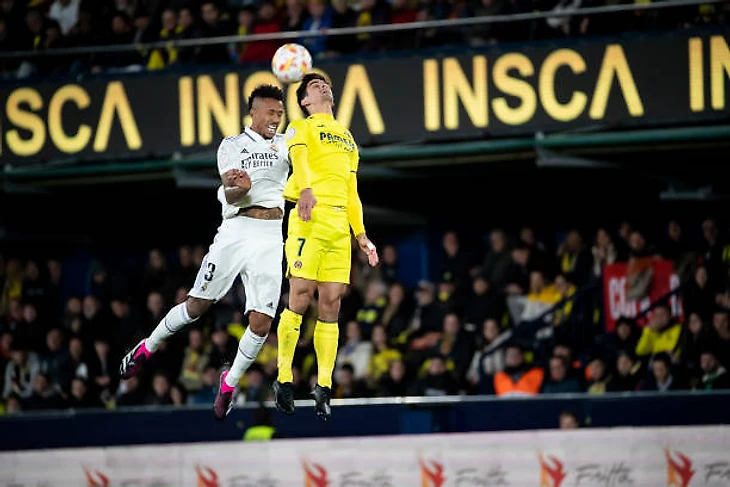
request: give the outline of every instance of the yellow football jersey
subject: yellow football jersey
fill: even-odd
[[[328,114],[314,114],[307,118],[291,122],[286,132],[285,138],[289,150],[296,145],[305,145],[307,149],[307,162],[311,175],[312,189],[318,203],[336,207],[347,207],[351,172],[357,172],[359,157],[357,146],[350,131]],[[291,174],[284,191],[284,199],[295,202],[299,199],[300,189],[297,185],[294,174]]]

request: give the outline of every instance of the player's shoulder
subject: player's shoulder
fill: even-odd
[[[235,146],[243,143],[244,139],[244,133],[226,137],[221,141],[219,148],[224,148],[228,146]]]

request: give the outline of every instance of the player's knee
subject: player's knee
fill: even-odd
[[[199,318],[208,311],[212,304],[212,301],[202,299],[198,298],[191,297],[187,300],[186,305],[187,311],[190,318],[195,319]]]
[[[319,299],[318,305],[319,317],[326,320],[331,321],[336,318],[339,314],[340,305],[340,301],[339,297],[329,296],[323,296],[321,295]]]
[[[252,332],[256,335],[261,337],[265,336],[269,333],[271,328],[272,318],[268,316],[258,312],[252,311],[249,317],[249,325]]]
[[[309,307],[314,298],[315,288],[311,288],[302,286],[291,290],[289,300],[289,308],[293,311],[299,314],[304,314]]]

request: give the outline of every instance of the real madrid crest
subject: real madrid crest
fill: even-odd
[[[278,148],[276,144],[274,143],[273,142],[270,146],[270,149],[274,151],[274,152],[278,152]]]

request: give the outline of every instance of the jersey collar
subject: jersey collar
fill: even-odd
[[[250,138],[255,142],[260,143],[265,142],[269,142],[273,139],[266,139],[256,132],[252,130],[250,126],[246,126],[244,130],[244,134],[248,136]]]
[[[310,119],[317,119],[334,120],[334,118],[332,115],[325,113],[316,113],[309,116]]]

